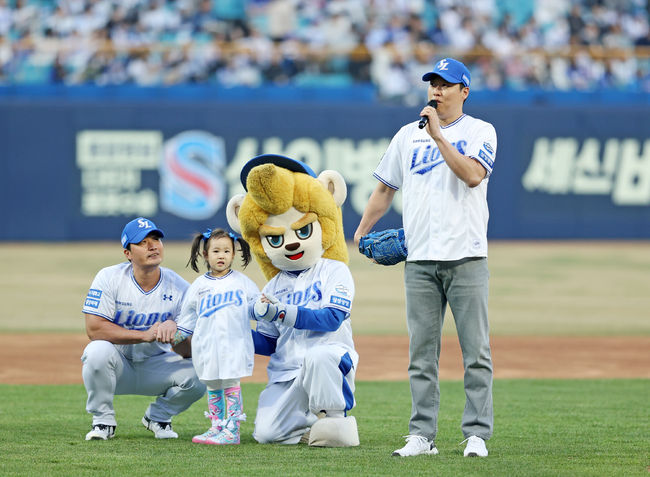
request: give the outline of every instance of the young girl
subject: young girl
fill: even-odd
[[[189,264],[198,273],[197,261],[200,253],[204,259],[208,272],[196,279],[186,293],[173,342],[178,344],[192,334],[192,358],[198,378],[207,385],[208,393],[208,411],[205,415],[213,422],[209,430],[203,434],[193,437],[192,442],[206,444],[240,444],[240,421],[246,420],[242,408],[240,378],[251,375],[253,370],[254,352],[248,309],[249,302],[254,302],[260,293],[255,283],[242,273],[231,269],[236,250],[236,243],[240,246],[244,268],[248,265],[251,257],[249,244],[244,240],[222,229],[209,230],[194,237]]]

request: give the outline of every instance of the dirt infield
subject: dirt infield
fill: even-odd
[[[650,378],[650,337],[498,337],[492,337],[492,353],[496,378]],[[81,367],[80,356],[89,339],[83,334],[5,334],[3,344],[0,348],[0,383],[11,384],[81,384]],[[360,358],[357,380],[407,380],[408,340],[405,336],[359,336],[354,338]],[[456,337],[444,337],[440,362],[440,379],[462,380],[462,363],[460,349]],[[255,374],[244,381],[257,382],[266,382],[265,366],[268,358],[256,356]]]

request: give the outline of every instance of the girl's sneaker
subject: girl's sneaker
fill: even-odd
[[[227,425],[215,439],[215,444],[224,445],[235,445],[240,444],[240,437],[239,426],[231,428]]]
[[[209,429],[205,433],[193,437],[192,440],[193,443],[208,444],[222,444],[218,440],[221,433],[218,428],[213,427]]]

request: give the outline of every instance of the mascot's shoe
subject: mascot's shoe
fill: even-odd
[[[309,432],[309,438],[308,445],[316,447],[350,447],[359,446],[358,430],[356,420],[354,416],[348,416],[346,417],[325,417],[317,420],[312,426]]]
[[[217,439],[221,433],[221,428],[213,427],[209,429],[205,433],[193,437],[192,440],[193,443],[206,444],[219,444]]]
[[[392,456],[407,457],[421,455],[436,455],[439,453],[434,443],[425,437],[417,435],[409,435],[405,436],[406,442],[405,446],[392,452]]]
[[[298,442],[301,444],[309,444],[310,434],[310,430],[307,430],[301,437],[300,441]],[[320,411],[320,412],[316,414],[317,419],[321,419],[325,417],[326,416],[326,412],[324,411]]]
[[[175,432],[173,430],[170,422],[162,422],[154,421],[150,419],[145,415],[142,420],[142,424],[149,430],[153,432],[156,438],[159,439],[178,438],[178,434]]]
[[[116,426],[107,425],[103,424],[96,424],[92,426],[91,431],[86,434],[85,439],[86,441],[93,440],[105,440],[110,439],[114,437],[115,431]]]
[[[463,453],[464,457],[488,457],[488,451],[486,447],[485,442],[482,438],[473,435],[460,443],[468,442]]]

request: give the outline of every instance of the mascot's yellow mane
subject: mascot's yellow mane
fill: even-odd
[[[239,215],[242,236],[250,245],[253,254],[268,281],[280,271],[273,265],[262,247],[259,230],[269,216],[282,214],[292,207],[303,213],[315,213],[322,228],[324,257],[348,263],[348,253],[343,230],[341,209],[336,204],[332,195],[319,180],[305,173],[295,172],[267,163],[252,168],[246,180],[248,193],[241,204]]]

